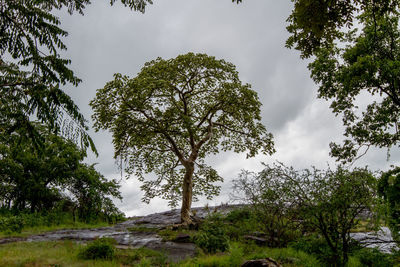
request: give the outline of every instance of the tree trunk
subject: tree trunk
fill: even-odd
[[[184,177],[182,188],[182,193],[183,193],[182,197],[181,218],[181,223],[187,225],[191,224],[192,222],[190,215],[192,200],[193,175],[194,171],[194,162],[190,162],[185,165],[185,167],[186,171]]]

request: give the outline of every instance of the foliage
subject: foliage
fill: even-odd
[[[314,57],[313,61],[309,66],[311,76],[319,86],[318,97],[332,101],[330,108],[337,115],[341,114],[345,130],[344,135],[346,139],[343,144],[330,143],[332,156],[344,161],[352,161],[366,153],[371,146],[389,149],[399,143],[398,124],[398,118],[400,114],[399,76],[400,34],[398,25],[400,1],[396,0],[356,0],[348,1],[342,0],[328,1],[294,0],[295,4],[294,10],[288,20],[290,24],[287,30],[292,34],[286,45],[300,50],[302,57]]]
[[[69,84],[77,86],[81,81],[68,66],[72,61],[60,57],[60,52],[67,49],[62,39],[69,34],[60,27],[61,21],[52,13],[54,9],[67,9],[70,14],[76,11],[83,15],[84,8],[90,4],[90,0],[66,0],[48,1],[40,0],[36,1],[30,0],[26,1],[18,0],[2,0],[0,8],[1,19],[0,24],[1,31],[0,46],[0,131],[1,135],[16,133],[28,137],[36,144],[40,145],[42,139],[31,124],[30,118],[33,114],[43,123],[47,125],[51,131],[58,134],[62,132],[63,136],[75,141],[80,137],[80,144],[85,148],[89,146],[96,153],[96,149],[91,139],[87,133],[88,128],[85,120],[79,109],[72,100],[60,87]],[[120,0],[122,4],[143,13],[147,4],[152,4],[152,0]],[[117,0],[110,0],[111,6]]]
[[[211,216],[204,221],[200,227],[199,231],[195,237],[194,240],[197,246],[198,246],[206,252],[209,253],[215,253],[219,251],[223,252],[229,248],[229,240],[226,231],[222,216],[218,214],[214,214],[216,215]]]
[[[0,232],[11,233],[15,233],[13,232],[19,233],[21,232],[24,226],[24,222],[21,217],[17,216],[11,216],[7,217],[3,216],[0,216]]]
[[[322,171],[316,169],[297,171],[282,164],[275,164],[271,167],[267,165],[265,169],[257,175],[253,174],[252,178],[247,182],[245,178],[248,173],[244,172],[239,180],[235,181],[237,189],[241,190],[244,194],[245,199],[254,205],[258,209],[274,205],[283,209],[281,217],[287,214],[291,219],[291,212],[295,213],[306,231],[316,230],[324,239],[332,255],[331,259],[339,265],[344,265],[347,261],[351,246],[350,230],[356,226],[360,220],[356,217],[363,212],[372,208],[374,201],[376,182],[375,178],[365,169],[346,170],[340,167],[335,171],[330,170]]]
[[[400,243],[400,168],[397,167],[393,169],[382,174],[382,175],[379,181],[378,188],[378,192],[381,197],[383,197],[387,206],[388,224],[390,228],[393,239],[398,243]]]
[[[115,197],[121,199],[121,195],[119,191],[119,186],[116,180],[112,180],[108,181],[105,177],[95,170],[93,165],[80,164],[73,177],[68,183],[68,189],[76,199],[78,210],[78,216],[81,220],[85,220],[87,222],[94,221],[99,217],[104,216],[104,219],[110,222],[114,222],[121,218],[122,214],[115,206],[109,196]]]
[[[389,148],[397,145],[400,139],[397,130],[398,118],[400,114],[399,87],[398,74],[400,70],[400,34],[398,24],[398,16],[377,18],[366,16],[361,19],[365,25],[361,34],[357,37],[351,34],[352,45],[342,48],[331,47],[321,49],[316,55],[315,61],[309,65],[312,73],[312,78],[320,85],[319,92],[319,97],[332,100],[331,108],[335,114],[343,114],[343,123],[346,128],[344,136],[348,137],[342,146],[335,144],[331,144],[331,154],[341,159],[353,160],[357,156],[360,149],[372,146]],[[372,94],[371,101],[364,110],[360,110],[358,101],[364,93]]]
[[[319,234],[310,234],[312,235],[305,236],[296,240],[290,244],[291,248],[302,251],[306,253],[314,256],[322,263],[326,265],[333,265],[337,263],[337,256],[331,249],[324,238]],[[350,241],[350,252],[360,249],[357,242]]]
[[[287,21],[291,24],[286,28],[291,35],[288,39],[286,45],[291,48],[295,48],[300,51],[303,58],[308,58],[315,54],[320,48],[329,47],[337,41],[342,39],[345,32],[355,24],[359,23],[358,15],[366,12],[371,13],[374,17],[383,16],[389,14],[396,14],[400,4],[399,0],[343,0],[323,1],[303,0],[292,0],[294,3],[294,8]]]
[[[108,238],[100,238],[93,241],[90,243],[79,253],[79,257],[83,259],[105,259],[109,260],[113,259],[115,254],[115,250],[114,246],[115,240]]]
[[[243,248],[237,243],[232,243],[229,248],[229,266],[241,266],[243,262],[244,254]]]
[[[355,258],[357,258],[362,266],[379,267],[389,267],[394,266],[394,263],[391,258],[389,254],[386,254],[381,252],[377,249],[366,248],[362,248],[353,254]]]
[[[78,242],[68,241],[53,241],[49,242],[26,242],[3,244],[0,248],[0,266],[78,266],[111,267],[130,266],[169,266],[165,256],[163,253],[145,248],[133,249],[115,249],[113,260],[98,259],[92,260],[85,260],[77,256],[86,247]]]
[[[108,181],[91,166],[81,163],[86,155],[71,141],[50,133],[46,128],[39,124],[33,124],[43,138],[43,149],[36,150],[30,139],[22,139],[17,136],[11,136],[9,145],[0,143],[0,206],[18,212],[26,211],[28,209],[32,212],[43,212],[53,210],[67,210],[74,214],[76,209],[81,220],[89,221],[104,216],[106,220],[112,221],[121,217],[121,214],[111,201],[110,197],[121,198],[119,186],[115,180]]]
[[[39,211],[53,208],[56,202],[62,198],[56,186],[64,184],[72,177],[74,172],[78,168],[79,161],[83,160],[85,154],[81,151],[70,141],[65,140],[58,136],[50,134],[40,125],[36,125],[37,131],[44,137],[43,148],[41,151],[36,150],[30,139],[21,139],[17,136],[10,137],[8,145],[0,143],[0,168],[1,190],[0,199],[2,206],[11,207],[20,210],[30,208],[31,212]]]
[[[241,241],[243,240],[243,236],[255,233],[257,230],[262,234],[264,230],[262,221],[260,221],[260,218],[256,212],[250,208],[246,207],[242,207],[244,208],[235,209],[230,212],[226,215],[224,219],[226,231],[228,236],[229,236],[230,240]]]
[[[234,195],[236,199],[251,204],[251,211],[254,215],[261,226],[260,230],[266,233],[269,247],[283,247],[300,235],[299,229],[302,227],[298,208],[299,204],[298,193],[293,189],[294,185],[290,180],[283,182],[279,177],[281,170],[267,167],[265,170],[259,173],[255,173],[244,171],[240,174],[239,178],[233,181]]]
[[[169,60],[158,58],[145,64],[140,73],[134,79],[115,73],[114,80],[107,83],[104,88],[98,90],[96,98],[90,103],[94,111],[95,130],[108,129],[112,132],[115,151],[115,157],[122,157],[127,163],[127,175],[135,174],[144,183],[141,187],[144,192],[143,200],[147,202],[157,196],[168,199],[171,206],[176,206],[179,199],[183,198],[182,212],[186,212],[184,220],[188,219],[192,198],[203,194],[210,198],[219,192],[219,187],[212,183],[223,180],[215,170],[203,162],[207,155],[229,150],[240,152],[248,151],[247,157],[253,157],[260,151],[266,154],[274,153],[272,136],[260,122],[260,103],[255,91],[251,90],[249,84],[242,84],[234,65],[223,60],[218,60],[208,55],[188,53]],[[145,174],[155,173],[157,178],[145,181]]]
[[[41,144],[41,139],[35,127],[31,124],[30,117],[34,115],[55,133],[62,131],[74,141],[80,135],[82,147],[89,147],[96,152],[93,142],[86,132],[88,128],[85,120],[79,109],[72,100],[59,86],[69,83],[76,86],[80,81],[68,67],[70,60],[61,58],[58,50],[65,50],[67,46],[60,40],[68,34],[59,27],[60,23],[59,19],[50,13],[52,9],[68,5],[71,12],[75,8],[80,11],[89,1],[85,0],[67,1],[25,1],[3,0],[0,8],[2,36],[0,40],[0,113],[0,127],[1,135],[7,136],[13,133],[30,138],[36,144]],[[71,118],[71,123],[63,119],[64,114]],[[10,57],[14,62],[6,62]],[[76,130],[70,129],[71,125]]]

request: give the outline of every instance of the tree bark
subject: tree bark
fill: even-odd
[[[192,223],[192,221],[190,217],[191,206],[192,202],[192,194],[193,180],[194,166],[194,162],[188,162],[185,166],[186,171],[184,176],[182,188],[182,193],[183,193],[182,197],[181,218],[181,223],[185,225],[188,225]]]

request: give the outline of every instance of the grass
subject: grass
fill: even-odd
[[[79,253],[86,245],[70,241],[56,241],[54,242],[23,242],[0,245],[0,266],[71,266],[75,267],[86,266],[103,266],[107,267],[126,266],[162,266],[166,261],[166,257],[162,253],[145,248],[124,250],[118,249],[113,260],[84,260],[79,257]]]
[[[314,267],[325,266],[314,257],[304,252],[289,248],[278,248],[258,247],[254,245],[235,242],[231,244],[229,252],[208,255],[200,252],[198,256],[178,263],[172,263],[168,262],[166,255],[160,252],[144,248],[134,249],[116,249],[115,255],[112,260],[85,260],[79,257],[79,254],[87,245],[69,241],[52,241],[50,242],[23,242],[0,245],[0,266],[25,266],[29,267],[38,266],[70,266],[74,267],[93,266],[111,267],[118,266],[151,266],[192,267],[209,267],[213,266],[230,267],[240,266],[247,260],[265,258],[269,257],[277,261],[285,267]],[[359,259],[355,257],[350,257],[347,267],[363,267]]]
[[[222,253],[211,255],[201,255],[195,258],[181,262],[178,266],[192,267],[197,266],[211,267],[212,266],[231,267],[240,266],[247,260],[253,259],[272,258],[284,266],[291,267],[303,266],[314,267],[318,267],[322,266],[315,257],[299,251],[289,248],[256,248],[256,251],[246,253],[246,244],[234,243],[233,242],[228,253]]]
[[[246,259],[250,259],[262,257],[270,257],[281,262],[286,266],[318,266],[314,257],[291,249],[275,249],[261,248],[256,252],[244,257],[244,249],[242,245],[235,243],[230,247],[230,252],[222,254],[206,255],[202,254],[197,257],[178,263],[168,263],[166,256],[159,252],[144,248],[122,250],[117,248],[114,260],[84,260],[79,257],[79,253],[86,246],[72,241],[56,241],[54,242],[24,242],[0,245],[0,266],[72,266],[76,267],[85,266],[185,266],[189,267],[192,266],[233,266],[240,266]]]
[[[4,232],[0,232],[0,238],[13,237],[25,237],[38,234],[43,234],[41,233],[47,232],[65,229],[84,229],[97,228],[110,226],[111,225],[105,222],[100,222],[92,224],[89,224],[81,222],[77,222],[73,223],[74,222],[70,223],[66,223],[57,225],[53,225],[49,226],[44,225],[28,227],[24,227],[20,233],[13,232],[9,233]]]

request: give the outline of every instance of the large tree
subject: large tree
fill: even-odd
[[[182,197],[181,219],[184,224],[191,223],[190,212],[193,197],[204,195],[210,198],[219,192],[219,187],[211,183],[223,180],[212,167],[205,165],[204,159],[207,155],[229,150],[240,152],[247,151],[247,157],[253,157],[260,151],[266,154],[274,153],[272,136],[260,122],[260,104],[256,92],[250,89],[250,84],[242,84],[234,65],[207,55],[188,53],[169,60],[158,58],[145,64],[140,73],[134,79],[116,73],[114,80],[107,83],[104,88],[98,90],[96,98],[90,102],[94,110],[95,129],[109,129],[112,133],[116,156],[125,159],[128,164],[126,169],[128,174],[135,174],[143,184],[141,188],[145,193],[143,200],[147,202],[153,197],[158,196],[168,199],[171,206],[176,206],[178,199]],[[147,173],[157,174],[155,179],[144,179]]]

